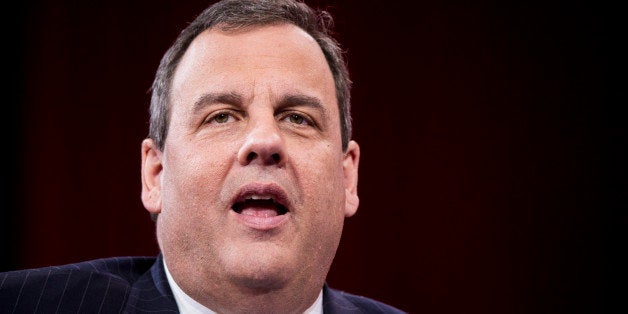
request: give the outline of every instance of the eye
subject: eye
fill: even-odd
[[[301,115],[292,113],[287,116],[286,117],[287,120],[292,123],[301,125],[305,125],[309,124],[309,123],[306,118],[305,118],[302,116]]]
[[[229,113],[225,112],[221,112],[212,116],[207,119],[207,123],[217,123],[222,124],[226,123],[231,122],[235,119],[233,115]]]

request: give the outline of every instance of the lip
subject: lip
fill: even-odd
[[[278,228],[287,222],[291,214],[289,200],[286,191],[275,183],[251,183],[243,186],[239,189],[232,199],[231,204],[233,205],[244,202],[246,199],[252,195],[261,195],[273,198],[274,202],[284,207],[288,210],[286,213],[274,216],[248,215],[238,213],[232,209],[231,214],[235,215],[237,221],[250,228],[261,231],[267,231]]]

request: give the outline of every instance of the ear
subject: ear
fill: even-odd
[[[344,186],[346,195],[345,200],[345,217],[352,217],[356,212],[359,205],[359,200],[357,192],[358,174],[358,170],[360,154],[360,148],[356,141],[350,141],[348,144],[347,150],[344,156],[343,162]]]
[[[141,197],[145,208],[150,212],[152,216],[159,214],[161,211],[162,204],[161,197],[161,175],[163,166],[162,165],[162,153],[156,146],[156,145],[152,139],[145,139],[141,145],[141,155],[142,159],[141,170],[142,190]]]

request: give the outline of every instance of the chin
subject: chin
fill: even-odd
[[[230,265],[226,269],[228,275],[237,286],[247,288],[262,293],[268,291],[278,290],[284,287],[289,283],[289,279],[294,278],[295,274],[299,268],[297,262],[291,254],[281,254],[271,249],[264,250],[250,250],[246,252],[241,252],[240,256],[233,256],[228,260],[225,261],[225,265]]]
[[[239,269],[229,275],[237,286],[248,289],[257,293],[262,293],[280,290],[288,284],[291,272],[285,270],[285,268],[281,265],[248,265],[243,269]]]
[[[287,278],[276,273],[274,274],[264,274],[260,275],[256,274],[253,275],[249,274],[240,274],[236,275],[232,278],[234,283],[239,287],[243,288],[257,294],[268,293],[274,291],[280,290],[287,286],[288,282]]]

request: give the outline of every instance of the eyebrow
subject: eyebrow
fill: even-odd
[[[304,106],[312,108],[318,111],[324,120],[326,120],[328,113],[319,98],[302,94],[289,94],[282,97],[277,104],[275,110],[281,110],[292,107],[300,106]],[[193,112],[197,113],[207,106],[215,104],[228,104],[238,106],[243,106],[243,96],[235,92],[228,92],[226,93],[208,93],[201,96],[193,105]]]
[[[203,95],[194,103],[193,108],[193,112],[197,113],[207,106],[214,104],[219,104],[242,105],[243,97],[239,94],[235,92],[230,92],[228,93],[208,93]]]
[[[276,110],[279,110],[291,107],[302,106],[310,107],[318,111],[321,115],[325,122],[328,114],[326,109],[318,98],[306,95],[300,94],[289,94],[282,97],[278,103]]]

